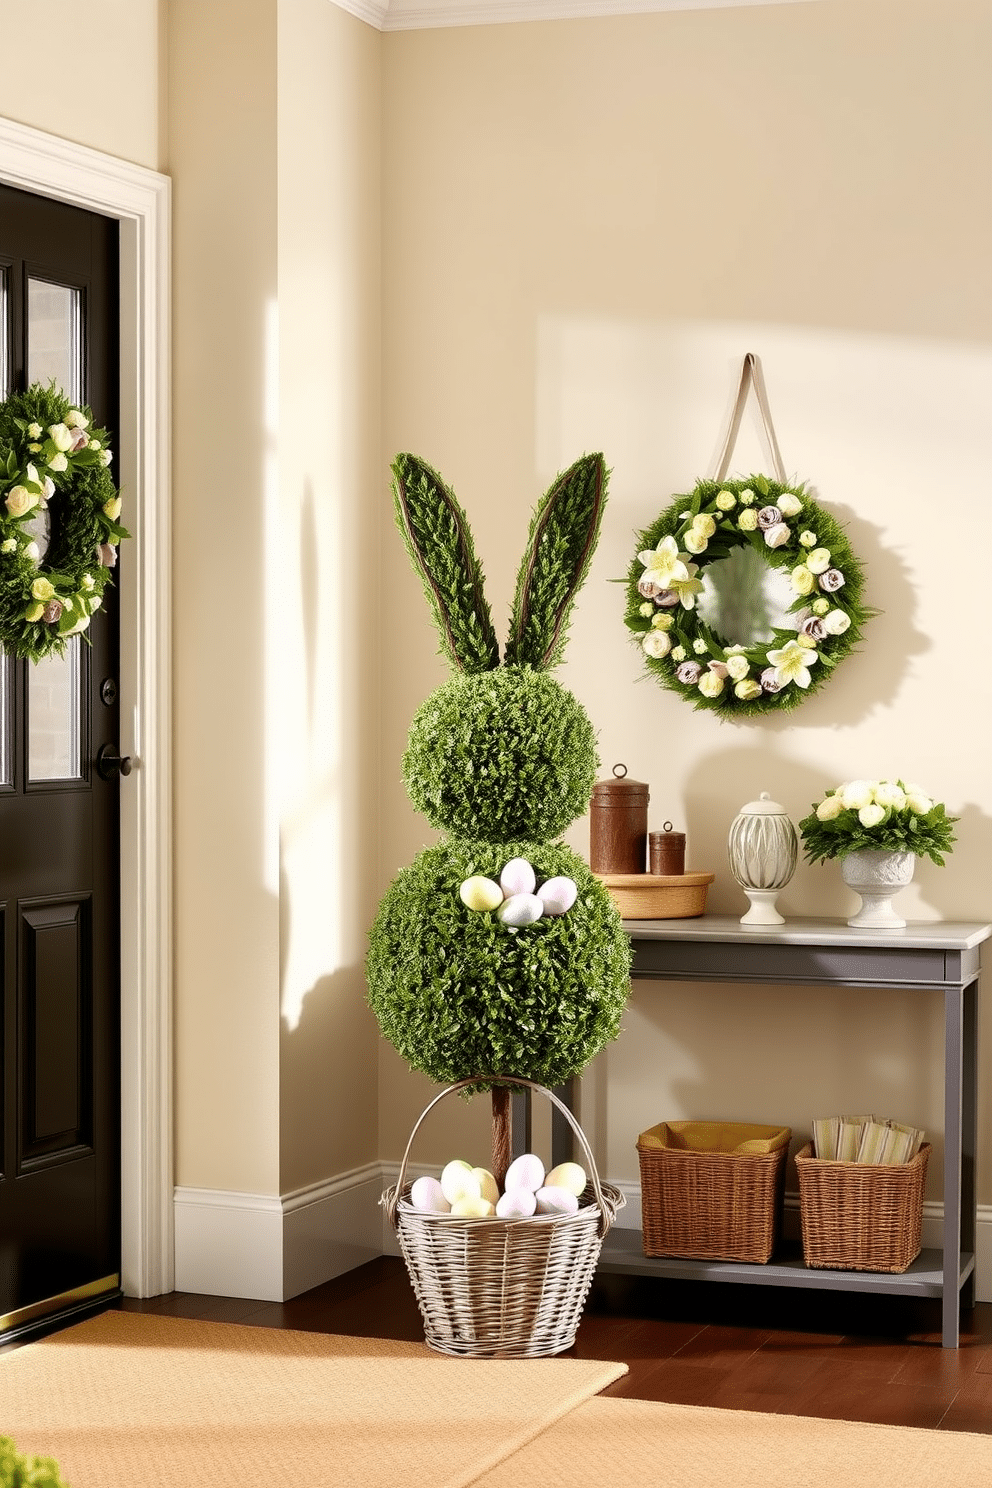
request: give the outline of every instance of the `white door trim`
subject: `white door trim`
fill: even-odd
[[[134,756],[137,768],[121,783],[122,1161],[122,1283],[127,1294],[146,1297],[173,1289],[171,772],[170,275],[170,180],[158,173],[0,117],[0,182],[112,216],[120,221],[120,424],[116,476],[124,495],[126,522],[134,537],[121,573],[121,752]]]

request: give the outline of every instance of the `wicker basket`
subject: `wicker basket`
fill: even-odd
[[[522,1078],[479,1076],[445,1088],[426,1108],[413,1128],[395,1185],[385,1190],[381,1201],[393,1226],[422,1314],[427,1345],[443,1353],[471,1357],[539,1357],[560,1353],[572,1347],[604,1238],[625,1199],[620,1190],[600,1182],[592,1152],[572,1113],[550,1090]],[[441,1099],[481,1082],[527,1088],[548,1098],[567,1118],[580,1145],[589,1182],[573,1215],[538,1215],[521,1220],[481,1219],[422,1212],[410,1204],[406,1172],[412,1144],[423,1120]]]
[[[662,1123],[639,1136],[637,1145],[641,1177],[643,1249],[646,1256],[672,1256],[768,1263],[779,1237],[784,1193],[785,1164],[791,1132],[788,1128],[724,1122],[681,1121]]]
[[[796,1156],[805,1265],[815,1268],[899,1273],[906,1271],[921,1249],[923,1191],[931,1145],[924,1143],[910,1163],[895,1165],[870,1165],[813,1158],[809,1143]]]

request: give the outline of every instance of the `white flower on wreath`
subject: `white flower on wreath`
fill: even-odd
[[[640,606],[638,612],[641,617],[646,618],[650,618],[655,614],[655,610],[653,604],[649,602],[646,602]]]
[[[783,546],[790,539],[790,530],[787,524],[782,521],[764,530],[764,540],[767,546],[774,549]]]
[[[680,663],[686,659],[686,651],[683,645],[678,645],[672,648],[670,655],[673,662]]]
[[[815,577],[805,564],[799,564],[791,571],[790,578],[791,587],[798,595],[803,596],[810,594],[816,585]]]
[[[24,516],[39,504],[39,493],[28,491],[25,486],[17,485],[10,490],[5,500],[5,505],[10,515],[16,519]]]
[[[689,576],[685,564],[680,557],[677,543],[672,535],[661,539],[655,550],[645,550],[639,553],[639,561],[645,565],[644,578],[655,584],[661,591],[670,588],[673,580],[686,580]]]
[[[803,503],[794,493],[788,492],[784,492],[777,499],[776,503],[783,515],[789,517],[797,515],[802,508]]]
[[[738,518],[738,526],[741,531],[749,532],[756,530],[758,523],[757,513],[751,508],[745,508],[740,514]]]
[[[720,490],[715,497],[715,504],[720,511],[727,512],[731,510],[737,505],[737,499],[733,493],[727,490]]]
[[[48,434],[57,451],[66,452],[72,447],[74,436],[72,432],[65,422],[60,422],[49,427]]]
[[[664,631],[652,629],[643,636],[641,644],[645,653],[652,658],[660,659],[666,656],[672,648],[671,638]]]
[[[811,572],[818,575],[830,567],[831,557],[829,549],[822,547],[817,547],[812,550],[807,557],[806,562]]]
[[[812,602],[811,607],[814,614],[820,617],[826,616],[830,607],[829,601],[822,597],[818,597]]]
[[[851,624],[850,616],[844,611],[836,608],[827,611],[823,619],[824,627],[828,634],[834,636],[839,636],[848,630]]]
[[[700,676],[698,682],[698,689],[703,696],[714,699],[720,696],[724,689],[725,685],[724,679],[712,670],[705,670]]]
[[[817,652],[803,647],[798,640],[791,640],[782,647],[771,650],[767,653],[767,659],[775,668],[775,678],[782,685],[793,682],[800,688],[805,689],[809,687],[812,679],[808,667],[819,660]]]
[[[708,648],[706,641],[697,637],[693,642],[693,650],[698,655],[707,654]]]
[[[699,569],[697,565],[687,561],[686,566],[688,578],[684,580],[674,580],[670,591],[675,597],[677,603],[687,610],[694,610],[696,603],[696,595],[703,590],[704,584],[697,576]]]
[[[743,701],[750,701],[760,696],[763,690],[761,684],[753,678],[749,678],[737,682],[734,688],[735,697]]]
[[[750,670],[750,664],[745,655],[728,653],[726,663],[727,672],[734,681],[739,682],[746,678]]]
[[[810,530],[806,530],[799,535],[799,543],[803,546],[809,548],[815,548],[817,541],[817,535]]]
[[[757,498],[754,491],[749,488],[745,488],[740,494],[740,500],[743,505],[751,507]]]
[[[16,551],[17,546],[17,542],[15,538],[11,537],[0,543],[0,552],[7,554]]]
[[[654,613],[652,620],[652,628],[659,630],[666,631],[670,630],[674,623],[674,618],[671,614],[663,613]]]
[[[690,528],[683,537],[683,542],[688,553],[694,555],[702,554],[708,546],[708,538],[699,530],[695,528]]]

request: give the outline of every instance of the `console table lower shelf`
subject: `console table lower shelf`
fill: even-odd
[[[602,1273],[629,1274],[668,1279],[687,1279],[850,1292],[865,1292],[941,1299],[944,1289],[943,1252],[936,1249],[924,1249],[904,1273],[888,1273],[810,1268],[805,1265],[799,1244],[785,1245],[768,1264],[669,1257],[646,1257],[640,1230],[615,1227],[606,1236],[597,1268]],[[974,1254],[961,1253],[958,1286],[959,1292],[974,1271]]]

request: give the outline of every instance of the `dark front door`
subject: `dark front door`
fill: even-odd
[[[0,1338],[14,1338],[75,1314],[119,1290],[120,1249],[119,920],[119,778],[95,766],[100,747],[119,741],[117,590],[110,588],[86,635],[71,637],[66,656],[35,663],[0,657],[0,963],[3,973],[0,1030]],[[0,397],[34,382],[56,382],[74,403],[91,405],[95,424],[116,431],[118,410],[118,227],[112,220],[0,185]]]

